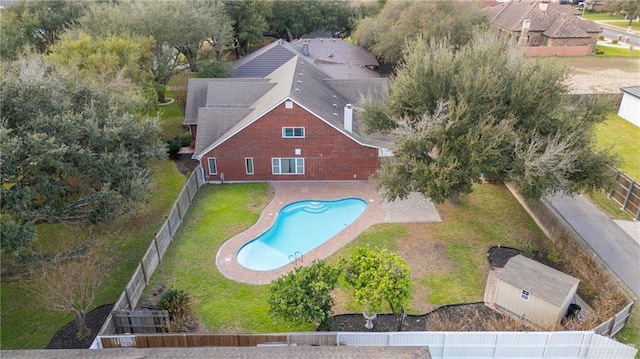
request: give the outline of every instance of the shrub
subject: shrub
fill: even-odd
[[[604,35],[599,35],[598,38],[598,40],[604,40],[605,39]]]
[[[174,160],[178,158],[178,154],[180,149],[180,145],[177,139],[171,139],[173,140],[169,140],[166,142],[167,146],[167,152],[170,159],[174,159]]]
[[[192,137],[190,132],[188,131],[186,131],[179,136],[179,142],[181,147],[185,147],[190,145],[192,141]]]
[[[191,312],[191,298],[187,291],[175,289],[170,289],[162,295],[157,306],[157,310],[167,310],[173,327],[180,328],[189,319]]]
[[[198,77],[205,78],[220,78],[229,77],[232,71],[232,67],[228,62],[222,61],[211,61],[213,62],[202,64],[201,67],[201,71]]]
[[[612,44],[617,44],[618,43],[618,39],[613,39],[612,42]]]

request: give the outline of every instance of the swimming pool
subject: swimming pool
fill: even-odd
[[[331,238],[355,221],[364,211],[367,205],[366,201],[356,198],[348,198],[334,201],[323,201],[313,200],[294,202],[282,208],[279,213],[273,226],[261,235],[241,247],[237,254],[238,263],[249,269],[260,271],[272,270],[293,262]]]

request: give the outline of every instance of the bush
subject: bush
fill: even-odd
[[[209,63],[205,63],[201,65],[201,71],[198,77],[205,78],[220,78],[229,77],[232,71],[232,67],[228,62],[222,61],[213,61]]]
[[[181,147],[186,147],[191,145],[192,139],[191,133],[188,131],[186,131],[179,136],[179,142]]]
[[[612,42],[612,44],[617,44],[618,43],[618,39],[613,39]]]
[[[174,160],[178,158],[178,154],[180,149],[180,145],[177,139],[172,139],[174,140],[169,140],[166,142],[167,146],[167,150],[168,156],[169,158]]]
[[[599,35],[598,38],[598,40],[604,40],[605,39],[604,35]]]
[[[597,49],[596,50],[596,55],[603,55],[605,52],[603,50]]]
[[[168,310],[170,319],[173,328],[179,328],[186,323],[190,316],[191,312],[191,298],[187,291],[175,289],[170,289],[162,295],[157,306],[157,310]]]

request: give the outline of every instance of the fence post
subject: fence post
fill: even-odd
[[[638,221],[640,220],[640,206],[639,204],[638,209],[635,216],[635,220]]]
[[[159,263],[162,263],[162,256],[160,255],[160,251],[157,242],[157,236],[154,236],[154,238],[152,240],[156,249],[156,251],[158,258]]]
[[[614,178],[615,185],[611,186],[611,190],[609,192],[608,196],[610,199],[613,194],[618,183],[618,179],[620,174],[620,172],[616,167],[615,169],[615,180]]]
[[[622,205],[622,210],[626,210],[626,207],[632,194],[633,189],[635,184],[635,181],[634,180],[630,180],[630,184],[627,190],[627,193],[624,201]]]
[[[130,310],[134,310],[133,309],[132,303],[128,292],[128,287],[125,287],[124,294],[125,292],[125,297],[127,300]]]
[[[144,260],[142,260],[141,259],[140,264],[142,271],[143,277],[145,281],[146,285],[150,284],[149,283],[149,280],[147,276],[146,269],[144,264]]]

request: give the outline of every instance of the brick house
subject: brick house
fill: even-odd
[[[332,77],[299,54],[286,52],[284,47],[276,46],[236,68],[236,73],[247,73],[245,77],[213,79],[189,79],[185,120],[195,140],[193,158],[201,162],[206,182],[226,182],[296,180],[365,180],[376,173],[381,157],[390,154],[391,141],[380,135],[365,135],[358,122],[358,103],[363,95],[381,99],[387,92],[387,80],[382,78],[338,79]]]
[[[588,55],[595,52],[598,37],[602,31],[602,27],[592,21],[580,18],[581,12],[571,6],[555,3],[551,3],[547,0],[512,0],[489,9],[491,22],[503,31],[510,34],[517,40],[519,46],[524,47],[527,53],[548,56],[557,55],[571,56]]]

